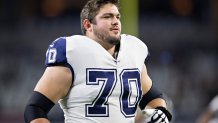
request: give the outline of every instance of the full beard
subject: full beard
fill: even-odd
[[[97,30],[96,27],[93,31],[96,36],[101,40],[113,45],[115,45],[119,44],[121,38],[119,34],[119,36],[111,36],[104,30]]]

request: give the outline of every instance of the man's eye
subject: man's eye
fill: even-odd
[[[104,16],[104,18],[110,18],[110,16]]]

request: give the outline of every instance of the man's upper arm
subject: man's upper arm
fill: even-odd
[[[149,99],[149,101],[147,105],[149,107],[156,108],[154,107],[161,106],[166,107],[166,103],[164,99],[162,97],[162,93],[159,92],[155,87],[155,90],[153,86],[152,88],[153,84],[152,86],[152,81],[148,75],[147,70],[145,65],[144,64],[141,74],[141,83],[143,94],[143,98],[144,96],[147,97],[143,99],[147,100],[146,103]]]
[[[38,82],[34,90],[35,91],[39,92],[44,95],[48,98],[55,103],[61,98],[63,98],[68,92],[71,86],[72,82],[72,75],[70,69],[66,67],[62,66],[54,66],[50,67],[47,67],[43,75],[39,81]]]
[[[141,83],[143,94],[143,95],[147,93],[150,89],[152,85],[152,81],[148,75],[146,66],[144,65],[142,69],[141,76]]]

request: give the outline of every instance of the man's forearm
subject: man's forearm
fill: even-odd
[[[50,123],[50,121],[48,119],[44,118],[39,118],[34,120],[33,120],[29,123]]]

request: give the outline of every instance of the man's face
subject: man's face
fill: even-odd
[[[106,4],[101,8],[99,12],[96,16],[95,19],[95,23],[93,25],[93,32],[96,37],[101,40],[114,45],[118,44],[120,40],[121,29],[120,14],[118,9],[115,5],[111,4]]]

